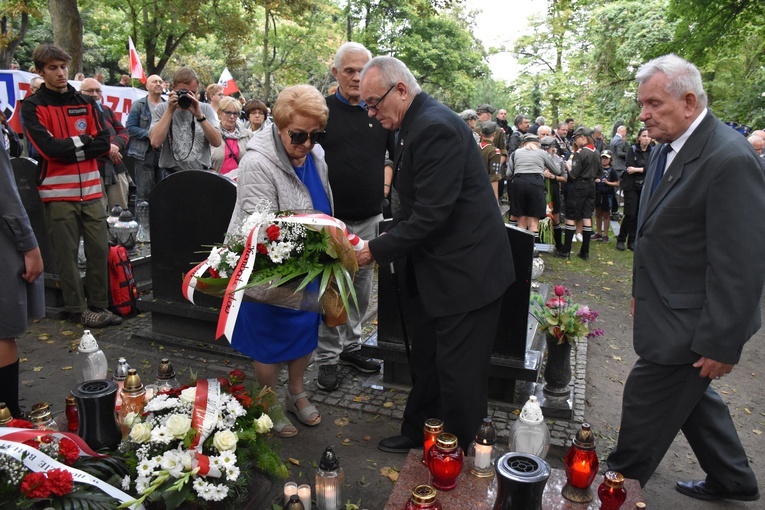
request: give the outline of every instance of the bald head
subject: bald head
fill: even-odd
[[[159,98],[162,95],[164,83],[162,79],[159,75],[154,74],[148,77],[146,83],[146,88],[153,103],[158,102]]]
[[[85,91],[88,89],[94,89],[94,88],[98,89],[102,86],[96,79],[92,78],[86,78],[81,81],[80,87],[80,91]]]

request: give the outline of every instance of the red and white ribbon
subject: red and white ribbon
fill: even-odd
[[[203,443],[212,431],[217,421],[221,403],[221,390],[219,381],[216,379],[197,380],[195,400],[192,416],[192,420],[191,427],[195,429],[197,433],[191,444],[191,448],[201,452]]]
[[[60,469],[68,471],[72,476],[74,482],[87,484],[95,487],[122,503],[136,499],[121,490],[97,478],[82,471],[66,465],[40,451],[35,448],[8,438],[17,437],[17,432],[32,432],[28,429],[21,429],[9,428],[0,432],[0,453],[7,455],[23,463],[26,468],[34,472],[46,472],[53,469]],[[129,508],[137,510],[144,509],[143,505],[133,504]],[[37,436],[46,431],[35,430]],[[65,437],[71,438],[68,433]]]
[[[224,337],[231,341],[236,321],[244,296],[244,286],[248,283],[253,270],[257,254],[256,246],[260,230],[266,224],[257,224],[249,234],[242,254],[227,287],[223,300],[216,330],[216,339]],[[314,214],[301,214],[276,218],[275,222],[286,223],[296,223],[318,227],[315,230],[325,227],[333,227],[342,231],[355,251],[361,251],[366,242],[354,234],[348,232],[345,224],[341,221],[328,215],[320,213]],[[198,265],[185,275],[182,288],[184,296],[193,303],[193,296],[197,278],[203,275],[210,266],[206,261]]]

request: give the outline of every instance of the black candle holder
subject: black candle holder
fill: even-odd
[[[115,417],[115,404],[118,387],[116,382],[105,380],[91,380],[79,384],[72,392],[76,401],[79,417],[79,425],[77,433],[95,452],[105,448],[111,450],[116,449],[122,438],[122,434]]]

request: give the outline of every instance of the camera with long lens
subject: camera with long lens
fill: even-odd
[[[192,93],[187,89],[178,89],[176,92],[178,99],[177,103],[180,108],[184,109],[188,109],[192,104]]]

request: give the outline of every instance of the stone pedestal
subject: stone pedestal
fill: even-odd
[[[496,479],[478,478],[469,474],[469,470],[464,468],[458,478],[456,488],[451,491],[437,491],[437,498],[444,509],[477,510],[492,510],[497,497],[497,486]],[[388,500],[384,510],[402,510],[411,495],[411,490],[417,485],[430,483],[430,473],[422,463],[422,449],[410,450],[391,495]],[[545,488],[542,507],[546,510],[599,510],[600,502],[597,497],[592,502],[581,504],[566,500],[560,493],[566,482],[565,471],[558,469],[553,469]],[[625,487],[627,491],[627,501],[622,505],[622,509],[632,509],[643,497],[639,482],[632,479],[625,479]],[[602,473],[596,477],[593,483],[593,491],[603,481]]]
[[[537,381],[544,351],[544,341],[537,336],[538,323],[528,314],[531,288],[531,274],[534,244],[534,236],[525,230],[507,226],[507,233],[512,249],[516,276],[516,280],[508,289],[504,297],[491,360],[489,376],[489,397],[498,401],[515,405],[522,405],[528,397],[528,388],[517,388],[517,383],[533,384]],[[402,289],[397,297],[393,279],[405,273],[406,259],[399,259],[396,263],[396,274],[391,273],[391,266],[380,266],[378,272],[378,329],[361,348],[364,355],[384,360],[384,382],[411,385],[411,380],[407,362],[398,300],[403,296],[406,283],[402,281],[398,287]],[[410,343],[417,340],[410,338]],[[386,227],[382,224],[381,231]]]

